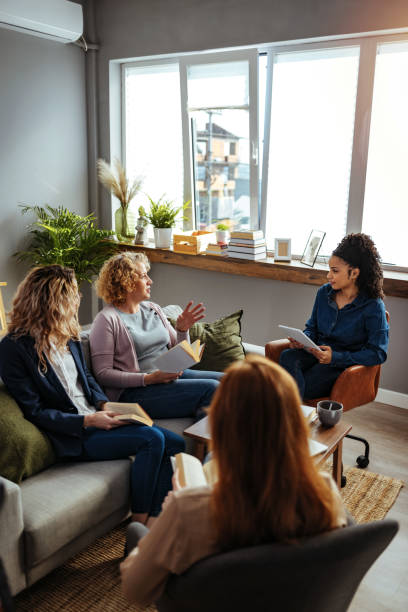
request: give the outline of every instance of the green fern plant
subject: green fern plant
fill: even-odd
[[[173,207],[173,201],[168,200],[164,200],[164,193],[156,203],[151,197],[146,194],[150,202],[150,211],[145,215],[149,222],[156,228],[170,228],[174,227],[177,216],[181,210],[184,210],[190,205],[190,200],[183,205],[178,207]],[[187,219],[183,215],[182,220]]]
[[[72,212],[61,206],[54,208],[48,205],[44,207],[38,206],[22,205],[21,214],[34,213],[38,219],[28,226],[29,238],[27,249],[18,251],[13,255],[21,262],[28,262],[33,266],[39,266],[53,264],[58,264],[74,269],[78,283],[85,281],[92,282],[92,276],[97,273],[107,258],[116,251],[115,245],[107,240],[115,233],[111,231],[98,229],[95,225],[96,218],[92,213],[84,217]]]

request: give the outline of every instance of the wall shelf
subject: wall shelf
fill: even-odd
[[[312,269],[296,260],[289,262],[274,262],[273,257],[269,257],[261,261],[250,261],[224,257],[175,253],[172,249],[157,249],[152,246],[144,246],[122,243],[117,243],[118,250],[144,251],[151,262],[169,264],[217,272],[275,280],[320,286],[326,282],[328,267],[318,263]],[[386,296],[408,298],[408,273],[384,270],[384,292]]]

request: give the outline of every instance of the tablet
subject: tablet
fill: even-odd
[[[306,348],[314,348],[318,350],[321,350],[315,343],[298,328],[289,327],[284,325],[277,325],[284,330],[287,336],[293,338],[300,343]]]

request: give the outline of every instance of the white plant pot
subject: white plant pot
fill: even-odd
[[[217,242],[227,243],[229,237],[229,233],[228,230],[216,230],[216,238]]]
[[[172,235],[172,228],[154,228],[154,239],[156,248],[170,248]]]

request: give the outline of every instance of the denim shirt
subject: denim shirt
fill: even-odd
[[[369,298],[360,293],[351,303],[339,309],[334,299],[335,291],[328,282],[318,290],[310,319],[307,321],[304,333],[312,339],[317,345],[326,345],[332,347],[332,357],[331,366],[344,368],[359,364],[369,366],[380,364],[386,360],[388,343],[388,324],[386,318],[384,302],[379,298]]]

